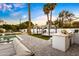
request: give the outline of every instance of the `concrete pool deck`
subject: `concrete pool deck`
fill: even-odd
[[[79,56],[79,45],[75,44],[73,45],[65,52],[60,51],[53,48],[52,49],[51,40],[45,40],[31,36],[30,36],[26,34],[22,34],[24,35],[19,35],[19,38],[20,36],[23,40],[22,41],[24,45],[32,51],[35,55],[36,56]]]

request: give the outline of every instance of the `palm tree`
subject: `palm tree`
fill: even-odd
[[[50,3],[52,4],[48,3],[46,5],[45,3],[43,10],[44,12],[47,16],[49,27],[48,32],[49,30],[49,37],[50,35],[50,27],[51,23],[50,25],[51,22],[49,22],[52,21],[52,9],[53,11],[56,5],[56,3]],[[49,20],[49,12],[50,14],[50,21]]]
[[[50,21],[52,21],[52,11],[56,8],[54,7],[58,4],[54,3],[50,3],[49,5],[50,13]]]
[[[74,14],[69,12],[70,11],[66,11],[66,15],[65,13],[66,17],[70,23],[71,26],[71,21],[73,20],[72,17],[74,17]]]
[[[63,23],[65,16],[65,11],[63,10],[64,11],[60,12],[58,18],[59,16],[60,20],[59,26],[62,27],[63,27]]]
[[[29,25],[28,30],[28,34],[31,34],[31,18],[30,7],[30,3],[28,3],[28,15]]]
[[[74,14],[69,12],[70,11],[66,11],[65,15],[69,22],[70,22],[74,19],[71,18],[74,17]]]
[[[68,11],[63,10],[63,11],[59,13],[59,18],[62,18],[60,19],[61,23],[60,23],[62,26],[63,28],[63,23],[66,18],[71,24],[71,22],[73,19],[71,18],[75,15],[72,13],[71,13]],[[60,25],[60,27],[61,27],[61,26]]]
[[[48,25],[49,23],[49,11],[50,13],[48,4],[45,4],[43,10],[46,15],[47,15]],[[50,35],[50,24],[48,29],[49,33],[49,37]]]
[[[57,28],[59,27],[59,23],[58,18],[52,23],[55,25],[55,33],[57,33]]]
[[[50,20],[51,22],[49,24],[51,28],[52,22],[52,12],[55,8],[57,4],[55,3],[51,3],[50,5],[49,3],[50,15]],[[57,34],[57,25],[55,31]]]

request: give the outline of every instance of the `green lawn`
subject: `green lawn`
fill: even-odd
[[[42,36],[41,34],[32,34],[32,36],[44,39],[45,40],[49,40],[50,37],[46,36]]]

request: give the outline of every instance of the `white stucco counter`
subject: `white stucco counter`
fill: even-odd
[[[53,33],[52,40],[52,47],[54,48],[65,52],[69,47],[70,45],[70,39],[68,34],[56,33],[54,35]]]

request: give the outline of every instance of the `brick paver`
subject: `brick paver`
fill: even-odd
[[[79,45],[75,44],[70,47],[68,51],[64,52],[57,50],[53,48],[52,48],[51,44],[51,40],[45,40],[31,36],[27,35],[19,35],[23,40],[22,39],[23,44],[29,48],[36,56],[79,56]]]

